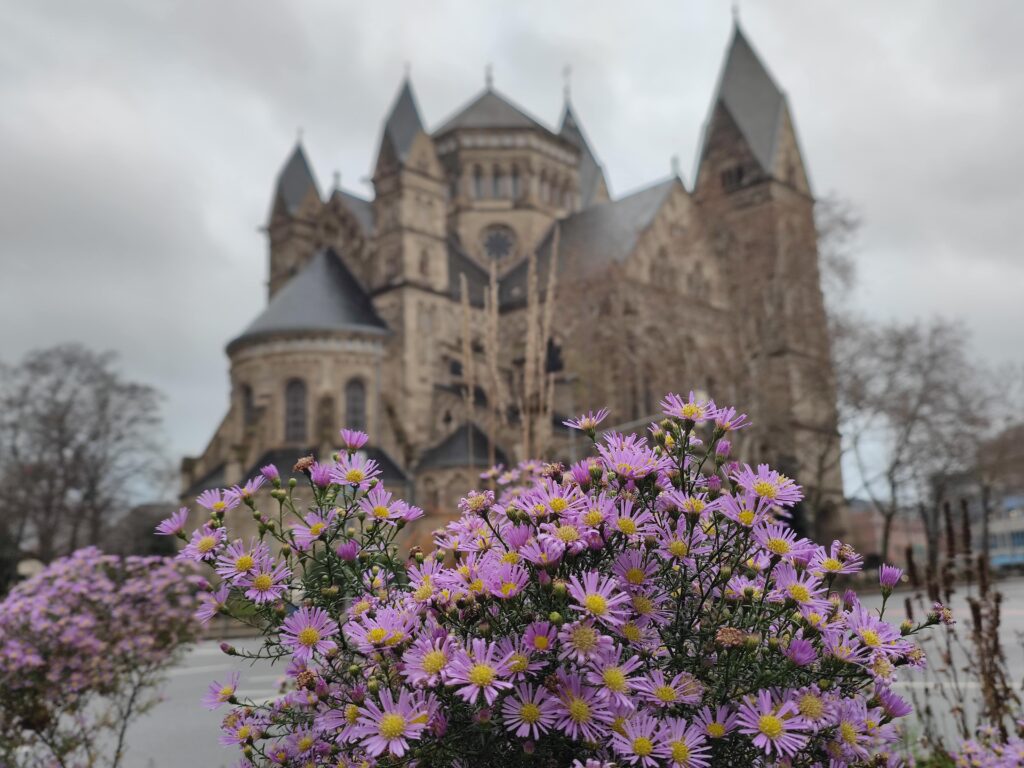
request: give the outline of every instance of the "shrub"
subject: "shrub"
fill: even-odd
[[[241,746],[244,766],[510,766],[623,765],[698,768],[710,765],[855,765],[874,757],[883,760],[909,707],[889,688],[901,667],[923,665],[924,657],[909,636],[947,616],[941,605],[919,624],[891,626],[861,606],[854,592],[835,592],[836,578],[859,571],[861,557],[838,541],[825,548],[798,536],[785,522],[803,493],[797,483],[764,465],[752,468],[732,460],[730,440],[747,418],[691,396],[668,395],[662,404],[666,418],[645,437],[609,433],[596,440],[605,410],[566,423],[594,438],[596,454],[570,467],[532,462],[484,473],[491,487],[471,492],[458,504],[463,516],[435,534],[436,552],[399,556],[395,541],[403,527],[423,514],[380,486],[376,464],[359,453],[368,436],[343,430],[343,451],[330,463],[301,460],[311,500],[304,509],[293,481],[284,486],[272,466],[242,488],[207,493],[197,501],[210,512],[208,522],[187,537],[181,532],[185,511],[161,527],[189,541],[180,556],[207,563],[225,580],[207,599],[205,616],[247,607],[267,629],[259,652],[226,652],[288,662],[288,692],[265,705],[237,697],[238,677],[211,683],[207,706],[228,705],[222,742]],[[224,522],[244,503],[259,522],[259,538],[232,541]],[[256,492],[269,480],[275,512],[260,512]],[[882,573],[882,594],[888,597],[894,573]]]
[[[128,725],[157,701],[154,694],[162,672],[186,642],[192,640],[199,625],[192,619],[201,582],[192,569],[170,558],[109,556],[92,547],[55,561],[31,579],[17,585],[0,604],[0,766],[117,766],[122,762]]]

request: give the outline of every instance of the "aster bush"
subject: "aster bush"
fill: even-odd
[[[458,503],[463,516],[435,533],[435,552],[398,554],[398,532],[423,512],[392,496],[378,481],[379,469],[359,451],[368,436],[345,430],[334,462],[301,461],[297,466],[308,478],[308,501],[302,504],[296,482],[283,483],[272,466],[241,488],[200,497],[210,519],[188,536],[182,530],[187,509],[160,527],[188,542],[180,556],[206,563],[222,579],[205,598],[203,617],[241,611],[266,634],[259,651],[224,650],[242,657],[278,660],[287,665],[287,691],[265,704],[237,696],[238,677],[212,682],[206,706],[225,707],[222,742],[242,748],[241,766],[675,766],[843,766],[898,763],[887,751],[910,708],[890,687],[901,668],[923,666],[925,657],[910,637],[942,618],[934,611],[920,622],[892,626],[860,603],[853,591],[837,592],[837,578],[860,571],[861,557],[837,540],[825,548],[801,537],[786,522],[803,493],[797,483],[764,465],[753,468],[732,459],[731,438],[748,423],[744,415],[691,395],[668,395],[662,403],[665,418],[646,437],[598,432],[606,410],[566,422],[594,439],[594,454],[571,467],[533,462],[485,473],[486,487],[470,492]],[[246,542],[229,534],[227,521],[247,508],[258,521],[259,535]],[[258,490],[269,483],[273,510],[260,510]],[[893,572],[881,574],[883,596],[891,594]]]
[[[32,578],[17,585],[0,604],[0,767],[25,768],[120,765],[125,753],[125,736],[130,723],[154,704],[161,674],[184,646],[194,638],[199,625],[193,618],[202,581],[193,568],[169,558],[104,556],[97,548],[87,548],[55,561]]]

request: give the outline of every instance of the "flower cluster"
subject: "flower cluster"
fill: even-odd
[[[987,727],[981,730],[977,739],[964,741],[951,756],[956,768],[1017,768],[1024,764],[1024,739],[1014,734],[1002,740],[995,728]],[[1017,730],[1024,730],[1024,721],[1017,721]]]
[[[563,765],[704,768],[711,765],[850,766],[883,759],[910,707],[891,689],[900,668],[922,666],[925,658],[910,636],[943,618],[935,613],[918,625],[892,626],[862,605],[853,591],[837,592],[836,579],[861,570],[861,556],[839,541],[824,548],[803,537],[786,523],[803,492],[796,482],[764,465],[753,467],[732,460],[730,438],[748,423],[744,415],[692,394],[664,398],[664,421],[651,425],[649,437],[597,432],[606,410],[567,422],[595,439],[595,454],[570,467],[534,462],[484,472],[489,488],[471,492],[459,503],[461,517],[435,533],[435,552],[399,558],[396,543],[403,526],[423,513],[382,489],[377,467],[357,451],[366,439],[344,433],[345,450],[334,463],[300,462],[313,498],[308,510],[297,504],[294,481],[286,485],[271,467],[263,471],[277,512],[260,512],[254,494],[228,490],[203,526],[189,537],[181,557],[208,563],[223,579],[206,600],[204,616],[243,610],[265,626],[265,646],[255,655],[288,661],[288,692],[266,704],[238,699],[231,685],[213,684],[207,705],[231,705],[223,722],[224,743],[241,745],[244,766],[392,766]],[[259,536],[246,543],[227,534],[225,513],[243,502],[259,523]],[[894,572],[885,570],[880,585],[889,590]]]
[[[194,639],[198,627],[193,617],[202,580],[192,569],[165,557],[116,557],[89,547],[52,563],[37,575],[15,587],[0,604],[0,765],[83,765],[116,744],[128,722],[154,702],[150,691],[182,645]]]

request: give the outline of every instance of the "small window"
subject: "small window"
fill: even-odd
[[[504,178],[500,169],[496,165],[492,170],[492,197],[499,198],[504,196]]]
[[[475,166],[473,176],[473,192],[475,198],[480,199],[484,197],[484,178],[483,169],[479,166]]]
[[[511,196],[513,200],[518,200],[521,194],[521,186],[518,166],[513,166],[511,174]]]
[[[307,390],[305,382],[300,379],[293,379],[287,382],[285,393],[285,442],[302,442],[307,440]]]
[[[349,429],[366,431],[366,395],[364,383],[359,379],[352,379],[345,385],[346,422],[344,426]]]
[[[743,166],[735,166],[722,172],[721,177],[721,181],[723,188],[726,192],[732,192],[737,190],[742,187],[745,179],[745,174]]]

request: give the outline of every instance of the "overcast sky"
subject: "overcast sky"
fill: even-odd
[[[31,348],[73,341],[120,352],[125,373],[164,391],[169,454],[199,453],[225,411],[229,387],[224,345],[262,309],[267,263],[263,224],[277,171],[293,146],[299,126],[322,189],[340,170],[344,187],[365,194],[383,115],[394,97],[407,62],[425,121],[433,128],[483,87],[485,64],[492,63],[496,88],[549,124],[556,124],[562,101],[562,69],[572,66],[572,99],[616,195],[668,174],[671,155],[679,156],[689,184],[697,142],[729,36],[731,19],[727,2],[382,2],[211,0],[0,0],[0,358],[11,362]],[[982,360],[1021,362],[1024,319],[1024,182],[1024,1],[932,2],[790,0],[747,3],[741,6],[743,27],[790,100],[815,190],[851,199],[864,216],[855,304],[876,315],[909,318],[945,313],[968,322]]]

